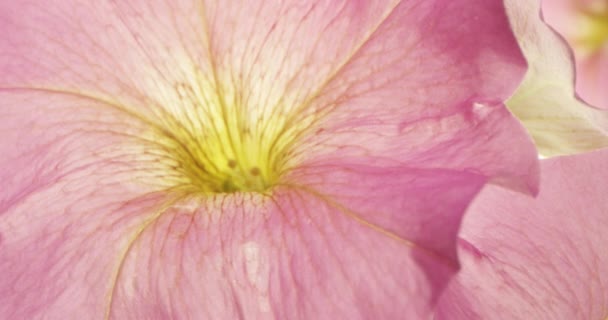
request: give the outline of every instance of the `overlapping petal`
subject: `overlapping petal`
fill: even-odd
[[[541,164],[542,181],[538,199],[530,198],[491,186],[484,189],[473,203],[464,221],[459,248],[459,255],[463,264],[461,272],[449,286],[440,301],[437,319],[605,319],[608,314],[608,252],[605,246],[608,240],[608,203],[605,196],[605,187],[608,180],[608,170],[605,164],[608,157],[608,149],[591,153],[545,160]]]
[[[608,5],[605,1],[599,0],[545,0],[542,4],[543,17],[548,24],[561,34],[573,50],[576,67],[576,90],[584,100],[595,106],[604,109],[608,109],[608,94],[605,89],[608,85]]]
[[[456,269],[455,238],[464,209],[488,180],[518,190],[535,191],[537,181],[536,151],[519,124],[501,104],[522,76],[523,62],[509,29],[501,1],[326,1],[296,2],[109,1],[90,4],[67,1],[32,1],[0,4],[0,25],[10,35],[0,42],[0,117],[5,141],[0,147],[3,184],[0,202],[0,274],[0,312],[15,318],[64,318],[79,313],[103,318],[287,318],[296,319],[428,317],[442,288]],[[232,167],[231,155],[252,163],[263,161],[279,164],[280,174],[271,189],[257,192],[215,193],[221,181],[202,191],[189,173],[205,171],[196,157],[207,157],[203,164]]]
[[[550,156],[570,154],[597,149],[608,145],[608,115],[606,111],[597,109],[580,100],[574,91],[575,70],[571,51],[565,42],[540,19],[540,1],[509,0],[505,3],[515,35],[529,64],[529,69],[520,87],[508,101],[507,106],[523,123],[534,139],[540,153],[544,156]],[[577,84],[582,82],[579,76]]]

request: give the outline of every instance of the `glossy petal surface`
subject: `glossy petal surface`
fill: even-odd
[[[605,196],[605,189],[608,178],[608,149],[596,152],[542,161],[541,169],[542,179],[539,197],[535,199],[490,186],[484,189],[473,203],[465,218],[458,252],[463,264],[461,271],[445,292],[440,301],[438,319],[605,319],[608,315],[608,252],[605,245],[608,241],[608,202]]]
[[[523,65],[500,1],[322,1],[269,3],[141,0],[120,2],[36,1],[0,3],[0,27],[8,35],[0,41],[0,130],[5,143],[0,145],[1,190],[0,211],[0,313],[17,319],[65,318],[75,314],[116,319],[216,318],[291,319],[428,318],[441,290],[457,268],[454,242],[464,209],[487,181],[522,191],[535,192],[538,178],[536,150],[520,125],[501,104],[522,77]],[[268,179],[252,187],[248,179]]]

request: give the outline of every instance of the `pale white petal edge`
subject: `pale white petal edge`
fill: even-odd
[[[572,52],[564,40],[554,31],[542,21],[540,14],[540,0],[505,0],[505,4],[512,28],[530,68],[523,81],[514,94],[507,102],[508,108],[524,125],[534,140],[541,155],[547,157],[580,153],[608,146],[608,110],[602,110],[589,105],[580,99],[574,91],[575,72]]]

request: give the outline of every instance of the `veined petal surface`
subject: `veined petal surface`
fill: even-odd
[[[436,319],[605,319],[608,315],[608,252],[605,245],[608,241],[608,202],[605,196],[605,189],[608,178],[608,150],[604,149],[590,153],[543,160],[541,166],[542,179],[539,196],[535,199],[492,186],[485,187],[468,210],[464,220],[460,237],[458,253],[462,263],[462,269],[450,284],[441,298]]]
[[[101,1],[87,4],[75,0],[0,2],[0,27],[8,35],[0,41],[1,186],[0,217],[0,314],[27,319],[86,317],[102,319],[233,319],[428,318],[444,285],[457,269],[455,235],[468,203],[487,182],[530,193],[537,190],[538,166],[535,148],[519,123],[502,105],[523,75],[524,63],[511,34],[501,1],[264,1]]]

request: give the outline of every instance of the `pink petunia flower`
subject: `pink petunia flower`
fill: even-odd
[[[573,50],[576,62],[577,72],[576,90],[584,100],[598,107],[608,109],[608,60],[608,2],[604,0],[544,0],[542,4],[544,20],[563,36]]]
[[[502,105],[523,76],[525,64],[511,33],[501,0],[303,1],[130,0],[124,1],[33,0],[21,1],[4,0],[0,2],[0,244],[0,316],[8,319],[428,319],[442,290],[457,269],[456,236],[464,210],[486,182],[521,191],[536,191],[538,176],[537,151],[521,126]]]
[[[458,252],[462,262],[462,270],[449,286],[440,300],[436,320],[462,320],[491,319],[519,320],[536,319],[603,320],[608,317],[608,206],[605,190],[608,179],[608,148],[595,152],[541,161],[541,182],[539,196],[535,199],[491,186],[484,189],[472,204],[463,223]]]

